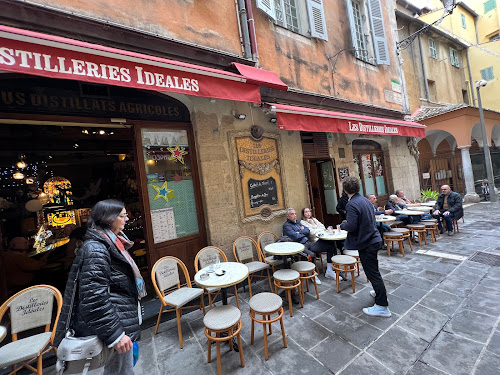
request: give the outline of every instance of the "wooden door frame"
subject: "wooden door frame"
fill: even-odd
[[[384,152],[382,149],[378,150],[359,148],[361,149],[353,150],[353,157],[358,157],[359,169],[362,186],[363,191],[365,196],[367,195],[364,178],[361,155],[364,154],[376,154],[381,156],[381,160],[382,166],[384,173],[384,182],[386,189],[386,194],[382,195],[378,195],[378,190],[375,178],[374,181],[375,194],[377,198],[377,205],[381,205],[382,201],[384,206],[387,201],[389,195],[389,189],[387,181],[387,172],[386,168]],[[375,170],[373,161],[373,157],[371,157],[370,162],[372,170],[372,177]]]

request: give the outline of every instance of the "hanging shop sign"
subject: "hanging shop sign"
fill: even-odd
[[[260,89],[258,84],[246,83],[247,79],[242,75],[229,72],[133,52],[83,42],[79,41],[0,25],[0,70],[54,78],[76,80],[111,85],[213,98],[260,103]]]
[[[231,138],[231,142],[236,153],[236,156],[239,179],[238,193],[241,209],[240,214],[242,221],[265,220],[269,220],[278,215],[283,213],[285,208],[285,202],[283,188],[282,170],[279,153],[280,144],[278,136],[271,134],[264,134],[258,139],[254,138],[250,133],[246,132],[235,133]]]

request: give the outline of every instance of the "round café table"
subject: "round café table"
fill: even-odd
[[[236,262],[222,262],[217,270],[222,270],[226,272],[220,276],[213,272],[208,272],[209,268],[213,266],[208,266],[200,270],[195,274],[194,279],[195,283],[205,288],[221,288],[222,294],[222,300],[224,305],[227,305],[227,287],[240,283],[248,277],[249,271],[248,267],[244,264]],[[202,280],[201,275],[208,275],[208,278]]]
[[[383,239],[382,223],[387,223],[396,221],[396,217],[383,214],[385,215],[376,215],[375,217],[377,222],[378,222],[382,224],[378,227],[381,238]]]
[[[399,211],[394,211],[395,214],[400,215],[417,216],[419,216],[423,214],[422,211],[408,210],[397,210]]]
[[[433,209],[433,207],[427,206],[414,206],[416,207],[411,207],[410,210],[417,211],[427,212],[431,212]]]
[[[0,326],[0,342],[6,337],[7,331],[6,327],[2,326]]]
[[[265,252],[277,256],[283,256],[283,260],[284,268],[290,268],[290,265],[288,261],[288,256],[298,254],[304,250],[304,245],[296,242],[275,242],[265,246]]]
[[[348,232],[344,230],[341,230],[339,234],[336,230],[333,230],[333,234],[327,231],[318,233],[316,235],[319,239],[323,240],[336,241],[345,240],[347,237]]]
[[[432,201],[434,202],[425,202],[421,203],[421,206],[425,206],[434,207],[436,203],[436,201]]]

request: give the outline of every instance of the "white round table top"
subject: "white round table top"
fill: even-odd
[[[400,210],[393,212],[398,215],[402,215],[415,216],[424,214],[421,212],[423,211],[406,210]]]
[[[224,270],[225,274],[220,276],[216,275],[214,271],[209,273],[206,272],[210,266],[204,268],[200,270],[195,274],[194,279],[195,283],[203,287],[208,288],[221,288],[231,286],[236,284],[242,281],[248,277],[249,271],[248,267],[244,264],[236,262],[221,262],[219,270]],[[201,275],[206,273],[210,276],[206,279],[201,281]]]
[[[270,254],[279,256],[282,255],[292,255],[297,254],[304,250],[304,245],[296,242],[275,242],[277,243],[272,243],[265,246],[265,252]]]
[[[387,215],[376,215],[376,221],[379,222],[391,222],[396,220],[396,217]]]
[[[6,337],[7,331],[6,327],[2,326],[0,326],[0,341],[1,341]]]
[[[331,240],[329,241],[335,240],[333,241],[343,240],[347,238],[348,231],[342,230],[338,234],[336,230],[337,229],[333,230],[333,233],[329,233],[328,231],[317,233],[316,235],[319,239],[324,240]]]
[[[434,207],[436,203],[436,201],[432,201],[434,202],[425,202],[421,203],[421,206],[425,206]]]
[[[427,206],[414,206],[416,207],[411,207],[411,210],[418,211],[420,211],[429,212],[433,210],[433,207]]]

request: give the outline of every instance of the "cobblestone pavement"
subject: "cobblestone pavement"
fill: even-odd
[[[465,208],[465,223],[459,220],[460,232],[453,237],[441,236],[436,242],[421,246],[415,245],[413,253],[405,244],[405,258],[398,253],[389,257],[383,250],[379,254],[380,267],[386,285],[392,318],[375,318],[364,315],[361,309],[375,303],[369,293],[371,289],[363,273],[356,279],[356,293],[353,294],[350,280],[341,283],[341,292],[337,295],[334,281],[321,276],[320,299],[316,300],[313,287],[307,295],[304,309],[294,305],[294,317],[284,314],[284,325],[289,348],[284,348],[278,323],[273,324],[273,333],[269,338],[269,361],[264,360],[262,325],[257,324],[255,345],[250,345],[250,323],[248,301],[248,293],[239,293],[242,312],[242,335],[245,367],[241,369],[237,353],[229,351],[229,345],[222,345],[222,373],[227,374],[340,374],[344,375],[365,374],[418,374],[462,374],[495,375],[500,374],[500,204],[480,203]],[[203,333],[203,314],[199,311],[182,316],[184,349],[179,348],[175,319],[162,323],[156,336],[152,327],[144,330],[140,344],[140,358],[134,373],[151,375],[162,374],[216,374],[215,350],[212,351],[212,363],[207,364],[207,343]],[[269,285],[264,281],[253,287],[254,292],[268,291]],[[235,304],[233,297],[230,303]]]

